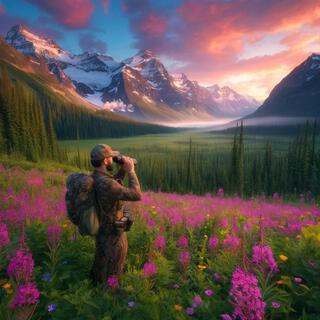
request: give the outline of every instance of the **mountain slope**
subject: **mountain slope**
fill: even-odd
[[[218,105],[221,113],[227,116],[234,117],[241,117],[250,114],[256,110],[260,104],[257,100],[249,96],[244,96],[239,94],[232,89],[227,86],[219,87],[218,85],[214,85],[207,88],[212,95],[213,99]]]
[[[48,38],[39,36],[18,25],[9,30],[6,37],[6,42],[24,54],[45,61],[49,69],[63,85],[75,90],[78,94],[97,107],[126,115],[137,120],[160,121],[186,121],[211,120],[217,117],[236,116],[240,113],[247,114],[247,105],[244,106],[240,103],[230,102],[228,96],[222,95],[218,100],[208,89],[201,86],[195,81],[190,80],[184,75],[171,75],[157,57],[150,50],[142,50],[132,57],[120,62],[116,61],[111,57],[97,53],[85,53],[77,55],[71,53],[58,46],[55,42]]]
[[[107,110],[99,111],[92,105],[85,100],[71,88],[69,88],[58,82],[57,78],[50,72],[46,63],[43,59],[37,58],[33,56],[26,56],[8,45],[4,40],[0,38],[0,64],[1,70],[7,70],[11,78],[17,85],[20,84],[28,91],[36,92],[41,102],[41,106],[46,115],[49,107],[53,114],[54,123],[58,137],[63,139],[70,138],[76,138],[78,130],[80,137],[85,138],[116,136],[127,136],[131,135],[174,131],[174,129],[137,122],[130,119]]]
[[[283,117],[320,117],[320,54],[312,54],[302,63],[294,69],[274,87],[269,96],[257,111],[245,118],[272,117],[278,116]]]

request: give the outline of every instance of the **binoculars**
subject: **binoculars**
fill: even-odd
[[[121,165],[124,164],[124,161],[121,155],[113,157],[113,161],[116,163]],[[135,166],[137,164],[137,160],[133,158],[130,158],[134,161],[133,162]]]

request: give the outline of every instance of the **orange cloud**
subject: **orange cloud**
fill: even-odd
[[[272,88],[291,70],[299,63],[306,59],[311,51],[320,51],[319,42],[320,20],[320,2],[312,0],[277,0],[259,1],[245,0],[229,1],[217,0],[213,1],[209,0],[198,1],[194,0],[185,0],[174,10],[164,12],[152,5],[151,1],[143,0],[144,14],[139,16],[140,9],[130,3],[133,1],[127,1],[126,13],[129,17],[132,28],[135,33],[137,41],[135,45],[139,48],[148,48],[157,54],[179,62],[177,68],[171,71],[186,73],[190,79],[208,84],[218,83],[234,85],[245,93],[249,91],[256,92],[255,96],[260,99],[265,98]],[[150,15],[158,18],[150,19]],[[262,46],[266,47],[265,53]],[[246,89],[245,85],[251,86]]]

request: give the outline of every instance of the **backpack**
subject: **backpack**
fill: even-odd
[[[65,195],[65,199],[68,217],[73,224],[77,226],[81,235],[89,235],[94,236],[98,233],[100,225],[99,218],[99,212],[97,208],[98,203],[96,197],[94,185],[94,181],[93,177],[82,173],[71,173],[67,178],[66,183],[67,191]]]

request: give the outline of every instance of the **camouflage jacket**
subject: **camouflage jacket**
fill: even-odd
[[[126,172],[121,168],[116,174],[112,176],[107,172],[103,172],[97,169],[94,169],[92,176],[95,182],[95,187],[97,200],[100,207],[101,231],[103,231],[108,224],[112,224],[114,221],[118,211],[122,209],[124,202],[122,201],[137,201],[141,200],[141,194],[140,185],[137,177],[135,173],[129,173],[129,183],[128,188],[122,185],[121,181],[124,177]]]

